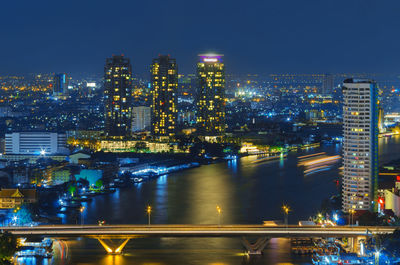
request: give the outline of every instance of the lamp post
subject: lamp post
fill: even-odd
[[[221,207],[217,205],[216,208],[218,215],[218,225],[221,226],[221,215],[222,211]]]
[[[352,226],[353,222],[353,216],[355,212],[355,210],[353,209],[349,209],[349,226]]]
[[[85,224],[84,223],[84,217],[83,213],[85,209],[85,208],[83,205],[81,208],[80,206],[81,218],[81,225]]]
[[[14,225],[15,226],[17,226],[17,222],[18,218],[17,216],[13,216],[12,221],[13,219]]]
[[[282,208],[282,210],[284,214],[284,221],[287,228],[288,226],[288,215],[290,211],[290,210],[289,206],[285,205],[283,205]]]
[[[150,227],[151,223],[151,213],[152,209],[151,206],[147,206],[146,212],[148,216],[148,224]]]

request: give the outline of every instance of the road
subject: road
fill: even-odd
[[[379,233],[391,233],[400,227],[352,226],[354,227],[342,226],[327,227],[315,226],[274,226],[252,225],[149,225],[106,225],[102,226],[88,225],[54,225],[50,226],[20,227],[2,227],[2,231],[7,231],[19,237],[39,236],[71,238],[76,237],[99,237],[103,236],[110,237],[127,237],[142,236],[165,237],[228,237],[255,236],[272,237],[274,238],[283,237],[351,237],[364,236]]]

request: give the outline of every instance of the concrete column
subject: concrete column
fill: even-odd
[[[109,243],[108,244],[104,241],[107,239],[98,238],[97,239],[104,248],[106,250],[107,254],[117,255],[122,254],[122,252],[127,243],[129,242],[130,238],[126,238],[121,244],[117,245],[111,240],[113,239],[108,239]]]
[[[252,255],[261,255],[262,253],[262,252],[268,243],[270,239],[266,237],[262,237],[257,239],[255,243],[250,243],[244,236],[242,239],[242,242],[247,251],[247,254]]]

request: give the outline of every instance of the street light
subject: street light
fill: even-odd
[[[81,225],[85,224],[84,223],[84,218],[83,213],[85,209],[85,207],[83,206],[80,207],[81,217]]]
[[[221,226],[221,215],[222,211],[221,207],[217,205],[216,208],[218,215],[218,225]]]
[[[355,210],[353,209],[349,209],[349,226],[352,226],[353,222],[353,216],[355,212]]]
[[[146,212],[148,216],[148,224],[150,227],[151,221],[151,213],[152,209],[151,206],[147,206]]]
[[[12,220],[14,221],[14,226],[18,225],[17,224],[18,217],[17,216],[13,216]]]
[[[45,149],[41,149],[40,152],[41,157],[42,156],[46,156],[47,153]]]
[[[291,210],[290,210],[289,206],[285,205],[283,205],[282,208],[282,210],[284,214],[284,221],[286,226],[288,226],[288,215]]]

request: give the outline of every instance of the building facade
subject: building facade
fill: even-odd
[[[68,153],[66,146],[67,139],[66,134],[47,132],[15,132],[6,134],[5,149],[5,153],[8,155],[44,155],[63,154]]]
[[[68,86],[69,82],[68,81],[68,77],[66,73],[60,73],[62,74],[57,74],[54,76],[53,85],[53,96],[60,96],[66,94],[68,91]]]
[[[343,210],[347,213],[350,209],[355,210],[376,210],[378,171],[378,106],[376,82],[368,80],[346,79],[343,85],[343,128],[344,132],[343,153],[343,164],[344,164],[342,193],[343,197]]]
[[[132,110],[132,132],[138,132],[150,129],[151,125],[151,108],[149,107],[143,106],[139,106],[137,107],[133,107]]]
[[[395,188],[391,190],[384,190],[384,197],[385,209],[388,210],[392,210],[397,217],[400,217],[400,193],[398,188]]]
[[[323,95],[331,95],[333,93],[334,87],[334,76],[330,74],[324,74],[323,79],[321,91],[322,96]]]
[[[205,136],[218,136],[223,134],[225,130],[225,67],[222,59],[222,55],[208,54],[199,55],[200,60],[197,64],[197,80],[198,84],[197,99],[197,116],[196,121],[199,134]]]
[[[169,142],[152,141],[126,140],[101,140],[101,151],[118,153],[121,152],[132,152],[155,153],[166,153],[170,152],[175,153],[181,153],[186,151],[181,150],[177,144],[167,143]]]
[[[130,135],[131,129],[131,115],[132,69],[129,59],[121,55],[106,59],[106,62],[104,70],[104,80],[105,78],[104,86],[105,108],[105,134],[110,137],[117,136],[121,137]]]
[[[169,57],[169,55],[165,56],[161,55],[157,58],[153,59],[151,70],[152,102],[151,107],[152,113],[151,117],[152,121],[152,133],[154,136],[169,137],[174,136],[176,132],[177,118],[177,100],[178,76],[176,60]]]
[[[37,202],[37,195],[36,190],[32,189],[2,189],[0,192],[0,209],[12,209],[22,205],[22,204],[29,203],[33,203]]]

